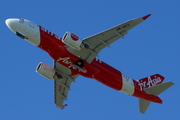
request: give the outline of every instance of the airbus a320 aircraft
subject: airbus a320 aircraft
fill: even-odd
[[[124,37],[130,29],[134,27],[148,18],[150,14],[143,17],[133,19],[104,31],[91,36],[84,39],[81,39],[76,35],[67,31],[62,38],[53,33],[39,25],[36,24],[28,20],[20,18],[20,19],[16,18],[8,19],[5,22],[11,31],[21,38],[29,42],[43,50],[49,54],[53,58],[54,62],[54,68],[52,68],[48,65],[44,63],[40,62],[35,71],[44,77],[54,81],[54,98],[56,106],[62,109],[68,105],[63,105],[63,103],[67,98],[68,92],[70,89],[71,82],[72,84],[79,75],[97,80],[103,84],[116,90],[139,98],[139,111],[144,114],[146,110],[151,102],[162,103],[162,101],[157,95],[159,94],[174,84],[171,82],[167,82],[163,83],[164,77],[158,74],[153,75],[139,80],[135,80],[127,76],[104,62],[103,62],[96,58],[101,50],[106,47],[109,47],[111,43],[112,43],[119,39]]]

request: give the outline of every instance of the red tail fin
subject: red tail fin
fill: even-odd
[[[162,83],[164,79],[164,77],[158,74],[156,74],[142,79],[137,80],[138,84],[139,85],[141,90],[144,90],[142,89],[146,88],[157,85]]]

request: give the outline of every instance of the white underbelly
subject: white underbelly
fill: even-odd
[[[129,95],[133,95],[134,93],[134,83],[132,79],[132,78],[127,77],[126,75],[122,74],[122,89],[119,91]]]

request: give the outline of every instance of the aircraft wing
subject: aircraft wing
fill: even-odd
[[[75,79],[79,76],[77,75],[72,76],[70,70],[62,65],[55,61],[54,62],[54,69],[63,77],[60,79],[55,79],[54,82],[54,99],[56,106],[62,109],[63,109],[63,103],[66,99],[67,100],[68,91],[70,90],[70,86],[71,84],[74,80]]]
[[[84,60],[85,60],[89,63],[91,63],[93,59],[97,56],[98,56],[98,53],[104,48],[108,46],[109,47],[111,43],[113,43],[114,42],[120,38],[125,38],[123,37],[127,34],[127,30],[128,31],[146,19],[151,15],[149,13],[149,15],[142,17],[130,20],[126,22],[111,28],[94,35],[91,36],[84,39],[83,38],[83,43],[89,45],[89,49],[87,49],[75,50],[69,47],[67,49],[73,54],[79,57]]]

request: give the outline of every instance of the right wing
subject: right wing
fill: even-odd
[[[62,109],[63,107],[63,103],[66,99],[67,100],[68,91],[70,90],[70,86],[71,84],[74,80],[75,79],[79,76],[77,75],[73,75],[72,77],[70,70],[62,65],[55,61],[54,62],[54,68],[58,74],[59,74],[63,77],[61,79],[55,78],[54,83],[54,99],[56,106]]]
[[[85,60],[89,63],[91,63],[93,59],[97,56],[98,56],[98,53],[103,49],[108,46],[110,46],[110,44],[114,42],[120,38],[122,38],[127,34],[127,30],[128,31],[143,21],[147,19],[150,15],[149,13],[149,15],[131,20],[106,30],[91,36],[87,38],[83,39],[83,43],[88,45],[89,47],[89,49],[86,49],[76,50],[70,47],[67,47],[67,50],[74,55],[79,57],[84,60]]]

